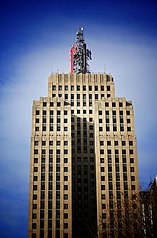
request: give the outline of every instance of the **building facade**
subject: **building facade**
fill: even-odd
[[[131,210],[126,208],[127,201],[133,201],[135,208],[133,212],[135,216],[138,205],[135,201],[139,190],[138,179],[138,167],[136,142],[136,138],[134,130],[134,115],[132,102],[122,98],[115,97],[114,81],[112,75],[105,74],[98,74],[84,73],[77,74],[53,74],[49,77],[48,84],[48,97],[42,97],[38,100],[33,102],[30,171],[29,221],[28,238],[59,238],[118,237],[138,237],[137,232],[137,224],[130,224],[131,220],[125,219],[125,227],[123,221]],[[134,226],[134,229],[129,233],[129,226]]]

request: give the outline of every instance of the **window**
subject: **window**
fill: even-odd
[[[99,119],[99,123],[102,123],[102,119]]]
[[[104,86],[101,86],[101,91],[104,91]]]
[[[68,213],[64,213],[64,219],[68,219]]]
[[[62,90],[62,86],[60,84],[58,87],[59,92],[60,91]]]
[[[43,110],[43,115],[46,115],[46,110]]]
[[[33,190],[37,190],[37,185],[33,185]]]
[[[54,105],[54,103],[52,102],[50,102],[50,107],[53,107]]]
[[[44,149],[42,149],[42,154],[46,154],[46,150]]]
[[[39,123],[39,118],[36,118],[36,123]]]
[[[123,163],[126,163],[126,157],[121,158],[123,159]]]
[[[38,163],[38,158],[34,158],[34,163]]]
[[[37,209],[37,204],[33,204],[33,209]]]
[[[36,223],[32,223],[32,229],[36,229]]]
[[[135,190],[135,185],[131,185],[131,189],[134,190]]]
[[[64,123],[67,123],[68,121],[68,119],[66,117],[64,120]]]
[[[130,167],[130,171],[133,172],[134,172],[134,167]]]
[[[129,115],[130,115],[130,111],[126,111],[126,114]]]
[[[127,131],[131,132],[129,131],[131,131],[131,127],[127,127]]]
[[[107,142],[108,147],[109,146],[111,145],[111,141],[109,139]]]
[[[65,85],[65,91],[68,91],[68,85]]]
[[[83,85],[83,91],[86,91],[86,87],[87,86]]]
[[[38,154],[38,150],[34,150],[34,154],[37,155]]]
[[[64,181],[68,181],[68,176],[64,176]]]
[[[122,141],[122,146],[125,146],[126,144],[126,142],[124,141]]]
[[[104,150],[102,148],[100,151],[100,154],[104,154]]]
[[[68,185],[64,185],[64,190],[68,190]]]
[[[64,229],[67,229],[68,227],[68,223],[64,223]]]
[[[133,141],[131,139],[129,142],[130,147],[131,146],[133,146]]]
[[[105,171],[104,167],[101,167],[101,172],[104,172]]]
[[[68,194],[64,194],[64,200],[68,200]]]
[[[107,86],[107,91],[110,91],[110,86]]]
[[[130,153],[131,154],[133,154],[133,150],[131,148]]]
[[[104,141],[100,141],[100,146],[103,146],[104,145]]]
[[[98,94],[95,94],[95,100],[98,100]]]
[[[64,172],[68,172],[68,167],[64,167]]]
[[[131,118],[127,119],[127,123],[130,123],[130,119]]]
[[[38,146],[38,141],[34,141],[34,146]]]
[[[38,167],[34,167],[34,172],[38,172]]]
[[[114,141],[114,145],[117,146],[118,146],[118,141]]]
[[[68,97],[68,94],[65,94],[65,98],[67,101]]]
[[[66,148],[64,151],[64,154],[68,154],[68,150]]]
[[[89,86],[89,91],[92,91],[92,86]]]
[[[77,91],[80,91],[80,87],[81,86],[77,85]]]
[[[74,91],[74,86],[72,84],[71,89],[71,91]]]
[[[36,115],[39,115],[40,113],[40,111],[38,110],[36,110]]]
[[[64,115],[68,115],[68,111],[66,110],[64,110]]]
[[[99,115],[102,115],[102,112],[103,111],[99,110]]]
[[[50,110],[50,115],[53,115],[53,110]]]
[[[68,145],[68,141],[64,141],[64,146],[67,146]]]
[[[37,214],[35,213],[33,213],[32,216],[33,219],[36,219],[37,218]]]
[[[46,141],[42,141],[42,146],[46,146]]]
[[[106,131],[110,131],[110,128],[107,124],[106,129]]]
[[[135,176],[131,176],[131,181],[135,181]]]
[[[38,177],[36,176],[34,176],[33,180],[36,181],[38,180]]]
[[[102,200],[105,200],[106,198],[105,194],[102,194]]]
[[[105,185],[101,185],[101,190],[105,190]]]
[[[101,176],[101,181],[105,181],[105,176]]]
[[[64,209],[68,209],[68,204],[64,204]]]
[[[54,90],[56,90],[56,86],[54,85],[52,85],[52,90],[56,91]]]
[[[52,146],[53,145],[53,141],[49,141],[49,145]]]
[[[98,86],[95,86],[95,91],[98,91]]]
[[[46,107],[47,106],[47,102],[43,102],[43,107]]]

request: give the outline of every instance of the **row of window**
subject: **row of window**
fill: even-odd
[[[50,121],[49,119],[50,125],[52,123],[53,125],[54,122],[53,117],[50,116]],[[57,123],[61,123],[61,118],[57,116]],[[46,123],[47,119],[46,121],[46,117],[43,117],[42,123]],[[120,123],[123,123],[124,122],[123,118],[120,117]],[[68,119],[66,118],[64,118],[64,123],[68,123]],[[109,123],[109,117],[106,117],[106,123]],[[127,123],[129,124],[131,122],[129,117],[128,119],[127,117]],[[99,123],[102,123],[103,122],[102,118],[99,118]],[[39,118],[36,118],[35,122],[38,123],[39,123]],[[113,123],[116,123],[116,118],[113,118]],[[83,110],[83,114],[86,114],[86,110]],[[89,114],[92,114],[92,110],[89,110]]]
[[[68,94],[64,94],[64,97],[66,101],[68,98]],[[99,98],[98,94],[95,94],[95,100],[98,100]],[[63,95],[61,94],[57,94],[57,95],[60,99]],[[105,95],[103,94],[101,94],[101,99],[105,97]],[[52,94],[52,98],[56,97],[56,94]],[[109,94],[107,94],[107,98],[110,98],[111,95]],[[65,101],[64,103],[64,105],[68,105]],[[92,95],[92,94],[91,93],[91,95]],[[91,103],[92,105],[92,102]]]
[[[43,155],[46,154],[46,149],[42,149],[41,152]],[[57,149],[56,152],[56,154],[59,154],[57,155],[61,154],[61,150],[59,149]],[[63,153],[64,151],[64,154],[68,154],[68,149],[64,149]],[[50,155],[53,154],[53,150],[51,149],[49,149],[49,153]],[[34,152],[34,154],[38,154],[38,149],[35,149]]]
[[[100,154],[104,154],[105,152],[105,150],[104,149],[100,149]],[[122,153],[123,155],[126,154],[126,149],[122,149]],[[110,154],[111,156],[111,149],[107,149],[107,154]],[[135,152],[131,149],[129,151],[130,156],[131,155]],[[116,149],[115,152],[115,154],[119,154],[119,150]]]
[[[122,146],[126,146],[126,141],[122,141],[120,142]],[[39,141],[34,141],[34,146],[38,146],[39,145]],[[61,145],[61,141],[56,141],[56,146],[60,146]],[[105,142],[106,141],[100,141],[100,146],[104,146]],[[109,139],[107,142],[107,146],[111,146],[111,142]],[[119,142],[118,141],[114,141],[114,145],[117,146],[119,145]],[[46,141],[42,141],[42,146],[46,146]],[[53,146],[53,141],[49,141],[49,146]],[[64,141],[64,146],[68,146],[68,141]],[[133,146],[133,141],[129,141],[129,146]],[[81,146],[81,141],[78,140],[77,142],[78,146],[80,144]],[[92,131],[93,127],[91,124],[89,127],[90,131],[91,129]],[[72,146],[75,146],[75,141],[72,141]],[[94,144],[93,141],[90,141],[90,145],[93,145]],[[84,143],[85,146],[87,144],[87,140],[85,140]],[[74,129],[73,126],[72,129]],[[86,128],[84,127],[83,127],[84,129]]]
[[[47,238],[52,238],[52,229],[48,229],[48,237]],[[44,231],[42,228],[40,231],[40,238],[45,238],[47,237],[44,237]],[[60,238],[60,229],[59,232],[57,232],[58,230],[56,232],[56,238]],[[37,238],[36,233],[35,234],[33,230],[32,237],[33,238]],[[68,238],[68,233],[64,233],[64,238]]]
[[[34,146],[38,146],[39,145],[39,141],[34,141]],[[56,146],[60,146],[61,145],[61,141],[56,141]],[[46,146],[46,141],[42,141],[42,146]],[[53,141],[49,141],[49,146],[53,146]],[[64,141],[64,146],[68,146],[68,141]]]
[[[108,116],[109,116],[110,111],[105,110],[107,111],[105,111],[99,110],[99,116],[103,115],[103,112],[105,112],[105,115]],[[43,114],[44,119],[47,114],[47,110],[43,110],[42,112]],[[54,110],[50,110],[50,119],[54,114]],[[113,118],[116,118],[113,116],[116,116],[117,111],[112,111]],[[57,110],[57,116],[60,116],[61,114],[61,110]],[[38,108],[36,111],[36,115],[40,115],[40,111]],[[130,112],[128,109],[126,112],[127,117],[128,116],[130,116]],[[64,115],[68,115],[68,110],[64,110]],[[122,116],[123,116],[123,111],[119,111],[119,115]],[[92,114],[92,110],[89,110],[89,113]],[[83,110],[84,114],[86,113],[86,110]],[[77,110],[77,112],[79,111],[81,110]],[[110,118],[108,117],[107,117],[108,119]]]
[[[126,146],[126,141],[122,141],[119,143],[118,141],[114,141],[114,145],[117,146],[121,143],[122,146]],[[105,142],[106,141],[100,141],[100,146],[104,146]],[[108,140],[107,142],[107,146],[111,146],[111,141]],[[133,141],[130,140],[129,142],[129,146],[133,146]]]
[[[120,106],[118,107],[128,106],[128,102],[122,103],[124,102],[112,102],[112,105],[110,106],[115,107]],[[76,95],[77,101],[78,102],[80,102],[80,94],[78,94]],[[64,97],[67,101],[69,98],[69,94],[65,94]],[[74,94],[71,94],[70,98],[72,101],[70,102],[73,102],[74,98]],[[105,107],[109,107],[110,103],[109,102],[105,102]],[[43,107],[46,107],[48,105],[47,102],[43,102]],[[86,94],[83,94],[83,103],[86,99]],[[50,102],[50,107],[53,107],[54,106],[54,102]],[[61,106],[61,102],[57,102],[57,107],[60,107]],[[91,100],[93,98],[91,93],[90,95],[89,93],[89,100]],[[104,94],[101,94],[101,97],[104,97]],[[95,99],[98,99],[98,96],[96,96]],[[62,96],[61,94],[60,97]],[[96,93],[95,95],[97,95]],[[68,105],[67,103],[66,105]]]
[[[34,172],[38,172],[38,167],[34,167]],[[64,172],[68,172],[68,167],[64,167]],[[34,163],[38,163],[38,158],[37,160],[33,160],[37,162]]]
[[[44,220],[40,220],[40,228],[44,228]],[[37,228],[36,223],[32,223],[32,229],[36,229]],[[68,229],[68,223],[64,223],[64,229]],[[60,228],[60,223],[56,224],[57,226],[55,227]],[[51,228],[52,228],[52,227],[51,226]]]
[[[111,127],[109,124],[106,124],[106,130],[107,132],[110,131]],[[118,124],[114,124],[112,128],[114,130],[112,131],[116,131],[118,130],[117,125]],[[54,131],[55,126],[54,128],[53,124],[50,124],[49,130],[52,131]],[[57,131],[61,131],[61,125],[59,124],[57,124],[57,128],[56,129]],[[122,124],[119,129],[121,130],[119,131],[124,131],[124,125]],[[47,128],[45,124],[43,127],[42,125],[42,131],[46,131],[46,127]],[[103,127],[99,127],[99,131],[102,132],[104,131]],[[39,131],[39,126],[36,126],[35,129],[36,132]],[[68,131],[68,127],[64,126],[63,130],[66,131]],[[130,132],[131,132],[131,127],[127,127],[127,131]],[[73,125],[71,126],[72,130],[75,130],[75,128]],[[78,128],[78,130],[80,129],[82,128]],[[85,130],[84,133],[85,135]]]
[[[99,90],[99,86],[95,85],[93,88],[91,85],[87,87],[86,85],[80,86],[81,85],[76,85],[76,90],[78,91],[82,90],[84,91],[88,90],[90,91],[94,90],[97,91]],[[69,91],[67,90],[71,89],[69,90],[74,91],[75,88],[74,85],[71,85],[71,87],[68,87],[68,85],[65,85],[64,88],[65,91]],[[63,86],[62,85],[58,85],[58,91],[62,91],[63,90]],[[56,91],[57,88],[56,85],[52,85],[52,90],[55,91]],[[104,91],[104,86],[100,86],[100,90],[103,91]],[[111,86],[107,85],[107,91],[110,91],[110,87]]]

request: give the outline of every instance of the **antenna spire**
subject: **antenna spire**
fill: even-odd
[[[83,28],[79,28],[79,29],[76,33],[76,43],[75,47],[74,44],[70,50],[70,72],[71,74],[76,73],[81,73],[86,74],[84,73],[89,73],[89,67],[88,60],[91,60],[91,51],[86,48],[86,44],[84,39],[83,36]]]

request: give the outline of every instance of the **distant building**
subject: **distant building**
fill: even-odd
[[[120,230],[115,228],[122,225],[121,219],[125,215],[121,212],[117,220],[113,212],[120,211],[124,203],[125,199],[131,199],[136,196],[139,190],[138,177],[138,166],[136,140],[134,129],[134,115],[132,102],[122,98],[115,97],[114,81],[111,74],[90,74],[88,70],[81,66],[80,68],[83,72],[67,74],[53,74],[49,77],[48,84],[48,97],[43,97],[33,102],[30,168],[29,225],[28,238],[58,238],[121,237]],[[75,58],[75,50],[80,50],[77,44],[73,49],[72,58],[76,60],[78,67],[82,61],[78,51]],[[125,233],[126,237],[134,237],[134,231],[131,236],[127,236],[129,231],[125,228]],[[109,231],[105,228],[110,224]]]
[[[147,238],[155,238],[157,233],[157,176],[156,176],[153,182],[150,183],[149,187],[146,191],[142,191],[140,192],[141,202],[142,222],[142,237]]]

